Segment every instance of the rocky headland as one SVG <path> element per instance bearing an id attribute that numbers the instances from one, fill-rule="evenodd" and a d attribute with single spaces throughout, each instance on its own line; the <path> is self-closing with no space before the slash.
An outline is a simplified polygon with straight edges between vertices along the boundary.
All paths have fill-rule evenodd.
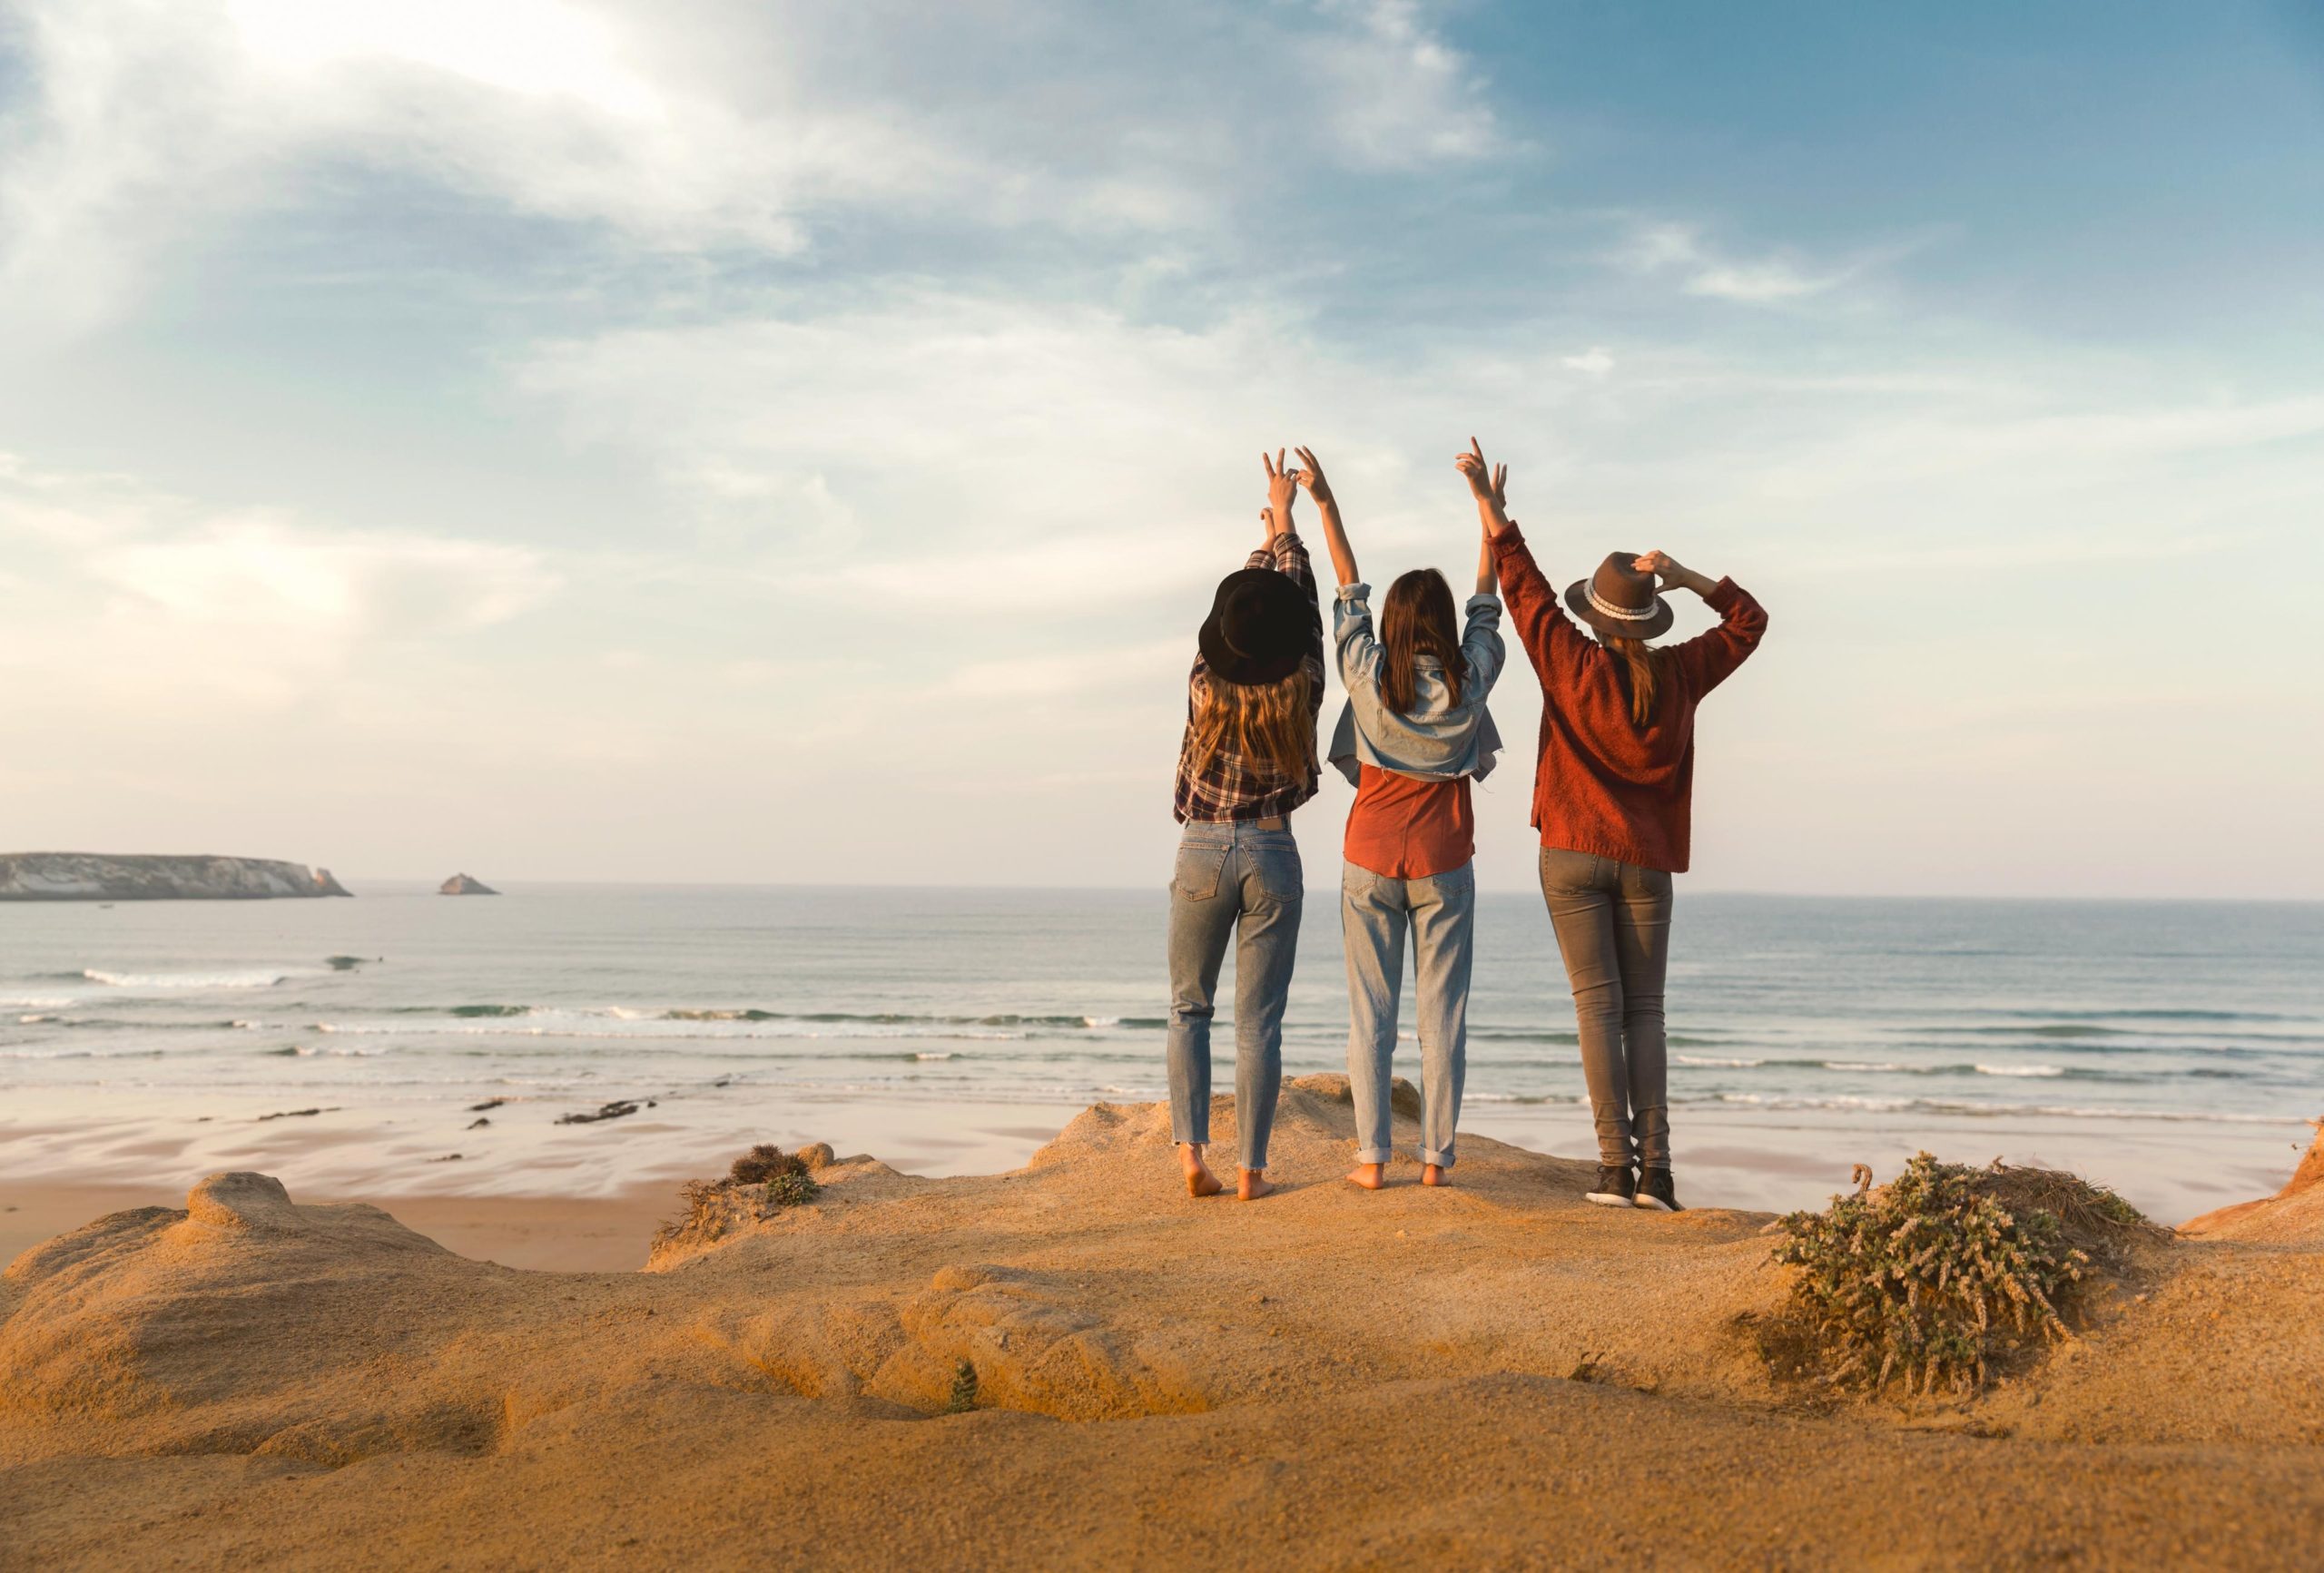
<path id="1" fill-rule="evenodd" d="M 1809 1378 L 1768 1340 L 1797 1279 L 1771 1255 L 1770 1216 L 1706 1208 L 1666 1216 L 1584 1204 L 1590 1166 L 1465 1135 L 1452 1189 L 1424 1189 L 1403 1163 L 1379 1194 L 1341 1184 L 1351 1153 L 1345 1079 L 1317 1076 L 1285 1086 L 1274 1158 L 1285 1192 L 1256 1204 L 1188 1197 L 1177 1182 L 1166 1107 L 1097 1105 L 1013 1174 L 926 1180 L 863 1156 L 754 1148 L 727 1178 L 694 1185 L 640 1273 L 524 1273 L 457 1256 L 373 1206 L 301 1204 L 263 1175 L 213 1175 L 179 1207 L 120 1212 L 33 1248 L 0 1275 L 0 1546 L 37 1568 L 1102 1567 L 2312 1568 L 2324 1508 L 2324 1234 L 2314 1175 L 2191 1238 L 2152 1230 L 2090 1283 L 2066 1335 L 1972 1394 L 1870 1397 Z M 1409 1091 L 1399 1096 L 1398 1143 L 1416 1136 Z M 1230 1103 L 1213 1120 L 1221 1153 L 1234 1150 Z"/>
<path id="2" fill-rule="evenodd" d="M 199 900 L 243 900 L 350 896 L 327 870 L 276 860 L 202 855 L 114 855 L 66 852 L 0 853 L 0 901 Z"/>
<path id="3" fill-rule="evenodd" d="M 444 895 L 467 895 L 489 896 L 500 893 L 463 871 L 449 878 L 439 887 L 438 893 Z"/>

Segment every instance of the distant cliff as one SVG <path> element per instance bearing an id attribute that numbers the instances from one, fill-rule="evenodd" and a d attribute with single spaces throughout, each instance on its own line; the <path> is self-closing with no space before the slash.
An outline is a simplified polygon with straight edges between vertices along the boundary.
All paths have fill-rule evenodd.
<path id="1" fill-rule="evenodd" d="M 110 855 L 59 852 L 0 854 L 0 901 L 185 900 L 235 900 L 350 896 L 327 870 L 281 860 L 212 856 Z"/>
<path id="2" fill-rule="evenodd" d="M 439 888 L 439 895 L 498 895 L 497 891 L 463 871 L 448 879 Z"/>

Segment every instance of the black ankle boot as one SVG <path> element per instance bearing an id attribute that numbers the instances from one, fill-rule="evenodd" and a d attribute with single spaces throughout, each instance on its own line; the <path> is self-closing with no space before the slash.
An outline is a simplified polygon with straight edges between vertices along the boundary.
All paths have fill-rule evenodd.
<path id="1" fill-rule="evenodd" d="M 1585 1193 L 1585 1199 L 1591 1203 L 1610 1206 L 1630 1206 L 1633 1203 L 1638 1185 L 1632 1171 L 1628 1165 L 1611 1165 L 1600 1164 L 1594 1185 Z"/>

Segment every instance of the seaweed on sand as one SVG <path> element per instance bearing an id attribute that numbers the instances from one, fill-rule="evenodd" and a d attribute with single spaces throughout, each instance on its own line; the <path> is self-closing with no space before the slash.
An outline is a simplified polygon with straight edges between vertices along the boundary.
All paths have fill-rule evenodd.
<path id="1" fill-rule="evenodd" d="M 1779 1220 L 1776 1260 L 1800 1269 L 1782 1325 L 1760 1344 L 1772 1361 L 1781 1347 L 1822 1366 L 1825 1381 L 1877 1392 L 1900 1381 L 1915 1394 L 1978 1392 L 2015 1357 L 2069 1336 L 2068 1321 L 2094 1275 L 2124 1270 L 2137 1244 L 2169 1236 L 2118 1195 L 2064 1172 L 1994 1165 L 1982 1168 L 1941 1163 L 1924 1151 L 1888 1185 L 1838 1198 L 1824 1212 L 1796 1212 Z"/>

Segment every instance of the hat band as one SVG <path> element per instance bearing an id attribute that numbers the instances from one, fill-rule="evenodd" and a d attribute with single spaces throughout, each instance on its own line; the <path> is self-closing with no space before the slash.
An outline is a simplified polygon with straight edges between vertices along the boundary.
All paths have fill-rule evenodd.
<path id="1" fill-rule="evenodd" d="M 1586 589 L 1587 599 L 1592 609 L 1602 616 L 1620 621 L 1641 622 L 1652 619 L 1659 611 L 1659 605 L 1651 604 L 1642 609 L 1633 609 L 1618 606 L 1605 600 L 1598 595 L 1593 585 Z"/>

